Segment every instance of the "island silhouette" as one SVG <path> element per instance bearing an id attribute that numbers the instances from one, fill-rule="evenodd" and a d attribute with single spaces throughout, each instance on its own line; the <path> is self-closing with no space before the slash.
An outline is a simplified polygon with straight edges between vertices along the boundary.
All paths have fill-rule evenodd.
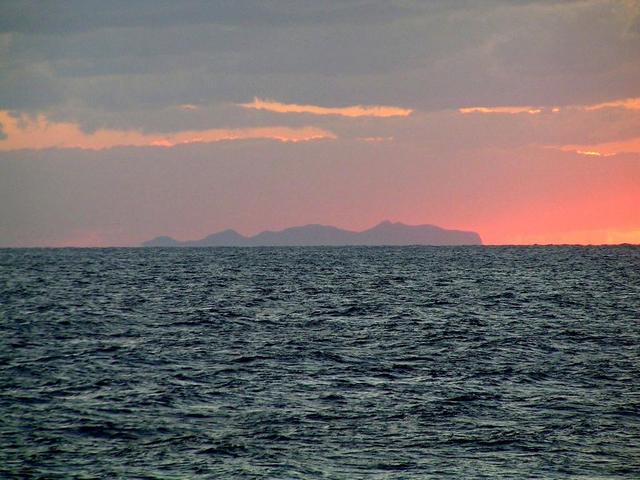
<path id="1" fill-rule="evenodd" d="M 232 247 L 253 246 L 389 246 L 423 245 L 439 246 L 452 245 L 482 245 L 482 241 L 478 233 L 470 231 L 450 230 L 432 225 L 408 225 L 397 222 L 384 221 L 371 228 L 360 232 L 342 229 L 335 227 L 315 224 L 293 227 L 278 231 L 265 231 L 253 236 L 244 236 L 231 229 L 212 234 L 199 240 L 180 241 L 167 236 L 160 236 L 142 243 L 142 247 L 217 247 L 228 246 Z"/>

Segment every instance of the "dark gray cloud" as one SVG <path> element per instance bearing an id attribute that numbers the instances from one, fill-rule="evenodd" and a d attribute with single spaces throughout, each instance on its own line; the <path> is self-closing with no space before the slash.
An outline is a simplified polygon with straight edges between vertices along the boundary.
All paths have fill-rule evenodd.
<path id="1" fill-rule="evenodd" d="M 298 103 L 313 103 L 330 106 L 356 104 L 389 104 L 426 110 L 476 105 L 509 104 L 559 105 L 598 102 L 621 96 L 640 96 L 640 38 L 636 33 L 638 3 L 613 0 L 561 1 L 413 1 L 351 0 L 330 5 L 315 1 L 253 1 L 201 2 L 96 2 L 82 1 L 56 2 L 4 1 L 0 7 L 0 53 L 4 67 L 0 72 L 0 108 L 33 112 L 44 111 L 51 116 L 79 121 L 86 130 L 96 128 L 117 118 L 135 128 L 164 130 L 178 126 L 174 118 L 158 119 L 156 114 L 179 104 L 190 103 L 218 108 L 222 104 L 245 102 L 256 96 Z"/>
<path id="2" fill-rule="evenodd" d="M 316 0 L 184 0 L 177 2 L 170 0 L 111 0 L 107 2 L 96 0 L 62 0 L 55 2 L 43 2 L 36 0 L 4 0 L 0 6 L 0 32 L 43 33 L 64 34 L 116 27 L 121 28 L 183 26 L 203 24 L 250 27 L 277 27 L 299 25 L 324 25 L 335 24 L 358 25 L 382 24 L 399 18 L 426 14 L 438 15 L 478 8 L 488 10 L 505 6 L 525 6 L 533 4 L 547 5 L 581 3 L 586 0 L 566 0 L 562 2 L 555 0 L 486 0 L 481 3 L 471 0 L 346 0 L 320 3 Z"/>
<path id="3" fill-rule="evenodd" d="M 71 0 L 45 3 L 34 0 L 7 0 L 0 8 L 0 31 L 9 32 L 66 34 L 72 32 L 83 32 L 95 29 L 117 27 L 148 27 L 183 26 L 203 24 L 229 25 L 250 27 L 269 26 L 285 26 L 295 24 L 323 24 L 340 22 L 352 24 L 385 22 L 396 16 L 409 15 L 426 7 L 418 2 L 399 2 L 379 0 L 364 2 L 360 0 L 344 0 L 328 4 L 311 0 L 190 0 L 178 2 L 163 0 L 140 0 L 133 2 L 126 0 L 112 0 L 108 2 L 96 0 Z"/>

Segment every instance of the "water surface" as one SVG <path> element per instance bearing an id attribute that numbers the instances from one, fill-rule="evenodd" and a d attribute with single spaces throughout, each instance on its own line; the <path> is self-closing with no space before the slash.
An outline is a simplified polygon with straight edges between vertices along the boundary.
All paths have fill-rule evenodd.
<path id="1" fill-rule="evenodd" d="M 262 478 L 295 479 L 626 478 L 640 478 L 640 247 L 427 247 L 349 248 L 59 249 L 0 250 L 0 478 Z"/>

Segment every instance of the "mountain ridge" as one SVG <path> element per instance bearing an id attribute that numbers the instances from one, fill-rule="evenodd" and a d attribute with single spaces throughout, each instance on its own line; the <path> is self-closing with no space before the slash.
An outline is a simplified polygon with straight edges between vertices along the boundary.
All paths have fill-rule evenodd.
<path id="1" fill-rule="evenodd" d="M 433 225 L 410 225 L 386 220 L 370 228 L 358 232 L 320 224 L 310 224 L 292 227 L 276 231 L 267 230 L 252 236 L 245 236 L 232 229 L 227 229 L 207 236 L 199 240 L 178 241 L 168 236 L 160 236 L 142 243 L 142 247 L 191 247 L 242 246 L 252 247 L 265 246 L 394 246 L 419 245 L 483 245 L 478 232 L 446 229 Z"/>

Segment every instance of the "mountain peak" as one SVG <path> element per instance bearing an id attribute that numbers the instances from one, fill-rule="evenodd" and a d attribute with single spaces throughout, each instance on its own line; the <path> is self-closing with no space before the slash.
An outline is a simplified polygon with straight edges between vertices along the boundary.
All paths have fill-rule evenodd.
<path id="1" fill-rule="evenodd" d="M 388 220 L 384 220 L 379 223 L 372 228 L 382 227 L 399 226 L 399 227 L 406 226 L 405 224 L 399 222 L 395 222 Z"/>

